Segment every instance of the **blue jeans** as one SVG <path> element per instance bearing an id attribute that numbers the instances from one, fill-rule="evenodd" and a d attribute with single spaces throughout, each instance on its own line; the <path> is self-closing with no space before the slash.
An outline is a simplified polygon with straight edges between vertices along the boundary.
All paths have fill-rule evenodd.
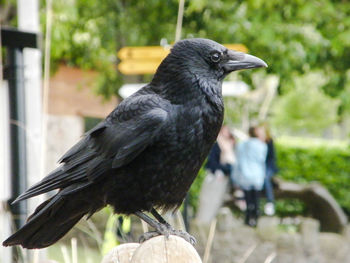
<path id="1" fill-rule="evenodd" d="M 235 184 L 234 180 L 235 166 L 233 163 L 231 166 L 231 171 L 229 176 L 230 178 L 230 182 L 231 186 L 234 186 Z"/>
<path id="2" fill-rule="evenodd" d="M 274 173 L 272 169 L 267 169 L 266 171 L 266 175 L 264 181 L 264 188 L 266 193 L 266 197 L 268 202 L 274 202 L 274 192 L 272 182 L 271 180 L 274 175 Z"/>

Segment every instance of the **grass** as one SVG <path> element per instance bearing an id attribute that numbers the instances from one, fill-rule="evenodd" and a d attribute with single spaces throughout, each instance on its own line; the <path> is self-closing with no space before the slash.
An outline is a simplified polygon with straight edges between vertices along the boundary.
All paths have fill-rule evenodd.
<path id="1" fill-rule="evenodd" d="M 58 243 L 48 248 L 48 259 L 53 260 L 60 263 L 97 263 L 101 262 L 102 258 L 102 254 L 100 252 L 98 248 L 87 247 L 78 244 L 76 250 L 71 248 L 75 247 L 74 246 L 66 244 L 62 242 L 58 242 Z M 73 260 L 75 254 L 78 256 Z"/>

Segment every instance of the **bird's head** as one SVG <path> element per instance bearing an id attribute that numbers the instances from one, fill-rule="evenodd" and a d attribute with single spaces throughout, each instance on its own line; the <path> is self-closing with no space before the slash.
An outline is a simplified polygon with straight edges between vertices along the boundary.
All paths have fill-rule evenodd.
<path id="1" fill-rule="evenodd" d="M 187 39 L 177 42 L 172 49 L 167 59 L 168 63 L 164 63 L 165 65 L 160 65 L 160 70 L 171 70 L 191 73 L 201 78 L 221 80 L 231 72 L 244 69 L 249 69 L 263 67 L 267 67 L 267 64 L 262 60 L 254 56 L 240 52 L 228 49 L 222 45 L 212 40 L 199 38 L 195 38 L 193 39 Z M 166 66 L 166 69 L 161 67 Z"/>

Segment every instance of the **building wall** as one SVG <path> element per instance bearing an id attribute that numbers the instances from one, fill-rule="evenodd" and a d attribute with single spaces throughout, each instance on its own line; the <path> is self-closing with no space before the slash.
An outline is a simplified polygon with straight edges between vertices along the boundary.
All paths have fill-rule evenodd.
<path id="1" fill-rule="evenodd" d="M 116 106 L 119 102 L 115 97 L 108 101 L 104 101 L 102 97 L 95 94 L 94 89 L 97 73 L 93 71 L 85 71 L 78 68 L 69 67 L 65 65 L 61 65 L 55 75 L 51 77 L 50 82 L 48 117 L 47 132 L 47 136 L 45 146 L 45 168 L 46 174 L 58 166 L 57 162 L 64 153 L 76 143 L 77 143 L 83 134 L 85 129 L 84 124 L 84 117 L 105 118 Z"/>
<path id="2" fill-rule="evenodd" d="M 49 115 L 48 122 L 48 132 L 46 142 L 46 165 L 45 169 L 47 174 L 54 169 L 59 165 L 57 162 L 66 151 L 71 148 L 74 144 L 78 142 L 84 132 L 84 120 L 81 116 L 67 115 Z"/>
<path id="3" fill-rule="evenodd" d="M 115 97 L 108 101 L 104 101 L 102 97 L 97 95 L 94 90 L 97 73 L 93 71 L 84 71 L 80 69 L 61 65 L 55 75 L 50 80 L 49 103 L 49 115 L 62 115 L 85 116 L 103 118 L 111 112 L 115 108 L 119 101 Z"/>

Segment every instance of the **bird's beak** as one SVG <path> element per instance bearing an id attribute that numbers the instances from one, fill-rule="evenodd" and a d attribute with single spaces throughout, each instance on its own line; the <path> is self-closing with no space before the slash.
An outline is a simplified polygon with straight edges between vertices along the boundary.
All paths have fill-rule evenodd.
<path id="1" fill-rule="evenodd" d="M 224 64 L 223 66 L 226 72 L 230 72 L 243 69 L 249 69 L 263 67 L 268 67 L 268 65 L 261 59 L 257 57 L 247 54 L 230 50 L 229 49 L 228 55 L 228 59 Z"/>

